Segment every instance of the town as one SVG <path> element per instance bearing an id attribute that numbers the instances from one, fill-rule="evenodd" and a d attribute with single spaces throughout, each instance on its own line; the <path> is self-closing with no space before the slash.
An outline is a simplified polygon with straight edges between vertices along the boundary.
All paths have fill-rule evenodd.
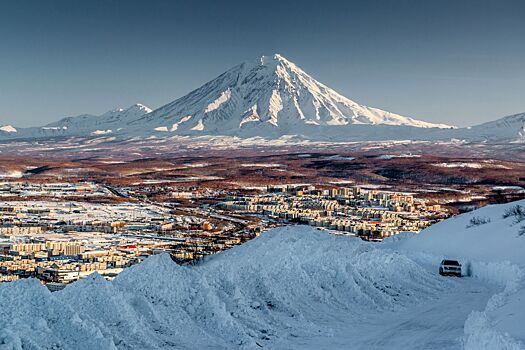
<path id="1" fill-rule="evenodd" d="M 288 186 L 269 186 L 265 194 L 230 198 L 219 206 L 223 208 L 243 213 L 259 214 L 278 221 L 287 222 L 297 222 L 324 228 L 342 233 L 355 235 L 367 240 L 379 240 L 403 232 L 417 232 L 449 216 L 448 211 L 437 204 L 429 205 L 426 200 L 414 199 L 412 194 L 379 191 L 356 186 L 343 188 L 318 189 L 314 186 Z"/>
<path id="2" fill-rule="evenodd" d="M 337 234 L 353 235 L 373 242 L 403 232 L 416 232 L 451 215 L 446 208 L 410 194 L 379 190 L 359 186 L 319 188 L 312 185 L 272 185 L 253 190 L 223 191 L 191 187 L 185 188 L 165 186 L 148 188 L 111 187 L 90 182 L 66 183 L 2 182 L 0 186 L 0 257 L 0 281 L 4 282 L 35 276 L 51 290 L 58 290 L 70 283 L 96 272 L 107 279 L 112 279 L 125 268 L 139 263 L 152 254 L 167 253 L 179 264 L 196 263 L 208 255 L 216 253 L 247 241 L 273 227 L 292 224 L 307 224 Z M 163 201 L 155 201 L 149 198 L 158 198 L 160 193 Z"/>

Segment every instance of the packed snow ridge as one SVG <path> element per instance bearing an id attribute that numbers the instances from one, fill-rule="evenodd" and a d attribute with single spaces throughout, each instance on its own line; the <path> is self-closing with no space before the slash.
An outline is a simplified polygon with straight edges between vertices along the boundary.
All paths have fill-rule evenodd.
<path id="1" fill-rule="evenodd" d="M 127 269 L 110 283 L 96 274 L 71 285 L 59 292 L 51 293 L 36 280 L 30 279 L 0 285 L 0 345 L 10 349 L 130 349 L 333 348 L 416 349 L 429 348 L 452 349 L 523 349 L 525 316 L 517 310 L 525 310 L 525 290 L 523 280 L 525 237 L 519 234 L 525 221 L 513 214 L 519 206 L 525 207 L 525 201 L 489 207 L 447 220 L 416 235 L 399 235 L 381 244 L 368 243 L 353 237 L 332 235 L 306 226 L 293 226 L 272 230 L 249 242 L 213 256 L 196 266 L 178 266 L 166 255 L 153 256 L 141 264 Z M 441 277 L 436 273 L 438 263 L 443 257 L 460 259 L 472 277 L 457 279 Z"/>

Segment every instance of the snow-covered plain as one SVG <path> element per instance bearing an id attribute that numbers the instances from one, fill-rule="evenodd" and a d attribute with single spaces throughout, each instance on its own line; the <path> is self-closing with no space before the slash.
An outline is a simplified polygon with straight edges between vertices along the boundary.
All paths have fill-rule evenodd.
<path id="1" fill-rule="evenodd" d="M 0 349 L 229 349 L 233 348 L 312 349 L 522 349 L 524 316 L 523 279 L 525 236 L 518 236 L 520 225 L 511 217 L 503 219 L 503 213 L 515 204 L 487 207 L 438 224 L 416 236 L 400 235 L 380 244 L 364 242 L 356 238 L 332 235 L 306 226 L 293 226 L 272 230 L 245 244 L 218 254 L 195 266 L 178 266 L 166 255 L 153 256 L 140 265 L 127 269 L 110 283 L 96 274 L 53 294 L 35 280 L 25 280 L 0 285 Z M 465 264 L 470 263 L 473 277 L 447 278 L 437 275 L 437 265 L 443 256 L 460 258 Z M 489 218 L 486 224 L 469 226 L 473 217 Z"/>

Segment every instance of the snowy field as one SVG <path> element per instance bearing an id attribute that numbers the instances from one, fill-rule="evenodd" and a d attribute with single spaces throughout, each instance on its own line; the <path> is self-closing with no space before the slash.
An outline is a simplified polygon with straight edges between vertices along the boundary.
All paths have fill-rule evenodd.
<path id="1" fill-rule="evenodd" d="M 52 294 L 34 279 L 0 284 L 0 349 L 373 349 L 523 349 L 525 338 L 525 290 L 523 281 L 525 262 L 525 236 L 518 235 L 522 225 L 515 216 L 503 217 L 515 204 L 488 207 L 447 220 L 424 231 L 418 236 L 400 235 L 380 244 L 368 243 L 352 237 L 337 236 L 305 226 L 288 227 L 273 230 L 252 241 L 216 255 L 196 266 L 178 266 L 166 255 L 153 256 L 141 264 L 127 269 L 110 283 L 96 274 Z M 459 258 L 472 276 L 459 279 L 442 277 L 437 274 L 438 263 L 444 257 Z"/>

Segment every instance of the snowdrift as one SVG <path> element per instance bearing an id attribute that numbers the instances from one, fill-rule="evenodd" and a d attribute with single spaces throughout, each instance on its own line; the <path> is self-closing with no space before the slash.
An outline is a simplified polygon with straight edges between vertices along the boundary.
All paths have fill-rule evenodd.
<path id="1" fill-rule="evenodd" d="M 443 280 L 403 255 L 354 238 L 335 236 L 303 226 L 274 229 L 250 242 L 214 256 L 197 266 L 178 266 L 166 255 L 153 256 L 141 264 L 126 270 L 110 283 L 95 274 L 53 294 L 35 280 L 25 280 L 0 285 L 0 299 L 3 306 L 0 312 L 0 349 L 72 349 L 233 348 L 289 348 L 285 340 L 313 334 L 330 335 L 331 329 L 319 319 L 328 319 L 331 312 L 344 310 L 350 320 L 373 311 L 402 309 L 423 300 L 436 297 L 443 287 Z"/>

